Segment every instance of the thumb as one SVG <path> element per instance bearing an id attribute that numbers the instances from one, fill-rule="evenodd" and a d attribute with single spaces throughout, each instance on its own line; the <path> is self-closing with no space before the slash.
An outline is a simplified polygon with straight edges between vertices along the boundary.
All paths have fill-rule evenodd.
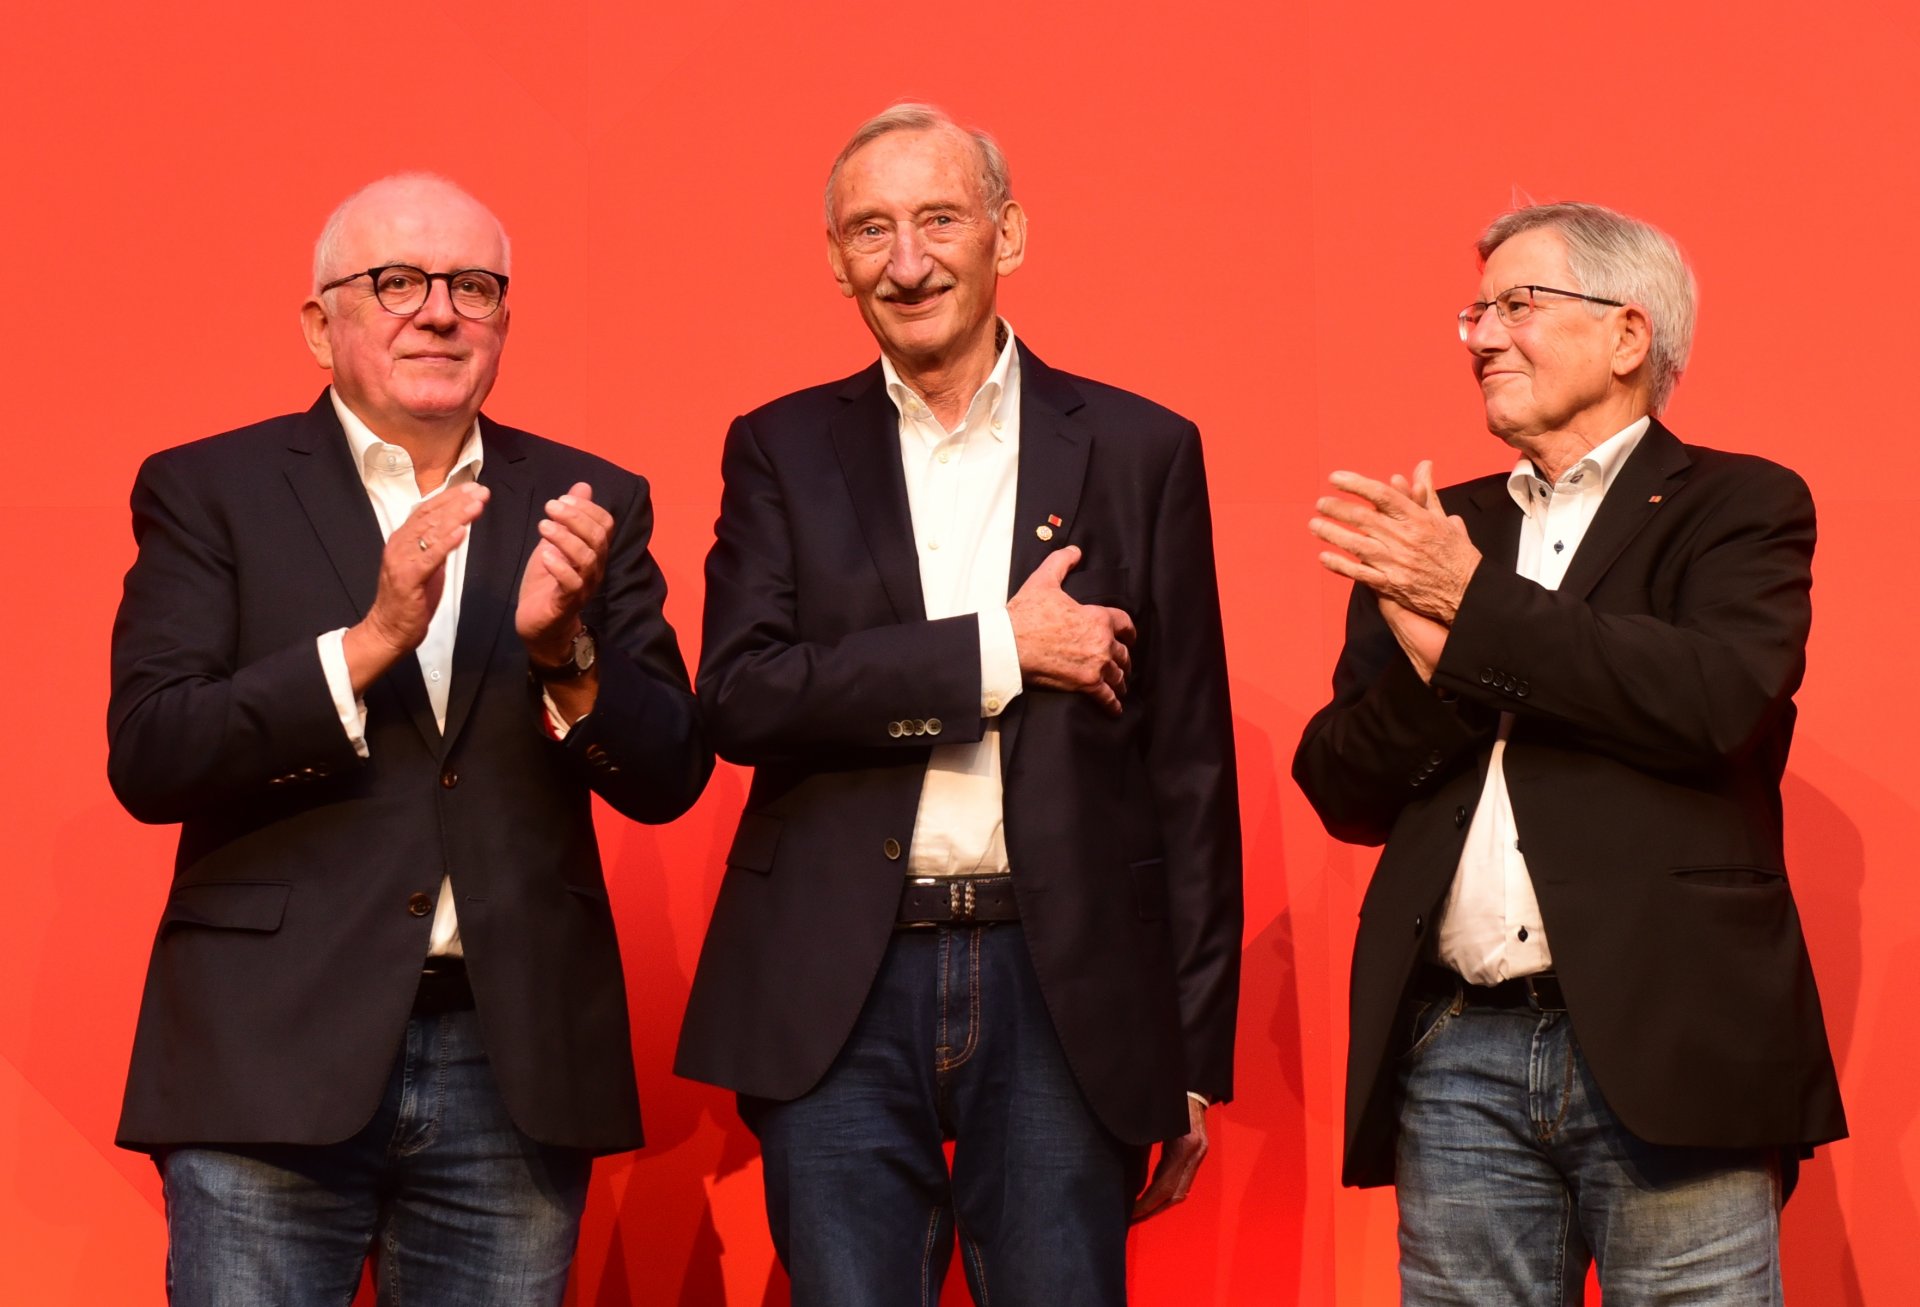
<path id="1" fill-rule="evenodd" d="M 1061 588 L 1067 574 L 1080 560 L 1082 553 L 1078 546 L 1069 545 L 1049 554 L 1034 571 L 1029 578 L 1029 584 L 1037 583 L 1050 588 Z"/>

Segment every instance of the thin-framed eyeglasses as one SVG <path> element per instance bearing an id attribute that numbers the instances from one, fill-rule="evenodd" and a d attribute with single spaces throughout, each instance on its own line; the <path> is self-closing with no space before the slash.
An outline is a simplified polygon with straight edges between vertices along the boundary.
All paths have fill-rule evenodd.
<path id="1" fill-rule="evenodd" d="M 1626 307 L 1622 302 L 1572 291 L 1539 285 L 1518 285 L 1501 292 L 1490 301 L 1477 301 L 1460 310 L 1457 316 L 1460 337 L 1464 342 L 1489 308 L 1495 309 L 1502 324 L 1510 328 L 1527 320 L 1536 307 L 1534 300 L 1537 295 L 1554 295 L 1614 307 Z"/>
<path id="2" fill-rule="evenodd" d="M 412 265 L 394 264 L 380 266 L 351 274 L 328 283 L 319 289 L 323 293 L 363 277 L 369 278 L 376 298 L 384 310 L 398 316 L 411 316 L 424 307 L 430 295 L 432 283 L 437 280 L 445 282 L 453 309 L 459 316 L 473 320 L 483 320 L 493 315 L 503 302 L 509 280 L 506 275 L 479 268 L 460 269 L 448 272 L 431 273 Z"/>

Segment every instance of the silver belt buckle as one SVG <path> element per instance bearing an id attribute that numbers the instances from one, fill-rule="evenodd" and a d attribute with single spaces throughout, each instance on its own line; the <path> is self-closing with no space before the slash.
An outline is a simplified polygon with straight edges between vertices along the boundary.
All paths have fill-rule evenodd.
<path id="1" fill-rule="evenodd" d="M 976 889 L 972 880 L 961 880 L 949 883 L 948 890 L 950 915 L 954 921 L 967 922 L 973 920 L 976 907 Z"/>

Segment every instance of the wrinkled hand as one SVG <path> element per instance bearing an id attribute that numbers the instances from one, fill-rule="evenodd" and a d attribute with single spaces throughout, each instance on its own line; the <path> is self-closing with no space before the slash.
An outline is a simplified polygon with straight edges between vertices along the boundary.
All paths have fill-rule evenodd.
<path id="1" fill-rule="evenodd" d="M 1136 1198 L 1132 1208 L 1131 1221 L 1138 1222 L 1146 1220 L 1185 1200 L 1198 1169 L 1209 1148 L 1205 1122 L 1206 1106 L 1189 1095 L 1189 1132 L 1181 1137 L 1164 1141 L 1152 1178 L 1144 1192 Z"/>
<path id="2" fill-rule="evenodd" d="M 576 482 L 566 494 L 545 503 L 546 517 L 538 524 L 542 540 L 533 548 L 522 577 L 516 614 L 516 629 L 534 662 L 554 667 L 567 660 L 574 635 L 580 630 L 580 613 L 603 579 L 614 523 L 611 514 L 593 501 L 590 485 Z"/>
<path id="3" fill-rule="evenodd" d="M 344 651 L 356 695 L 424 640 L 443 593 L 447 558 L 465 539 L 472 523 L 481 515 L 490 494 L 486 486 L 468 482 L 422 500 L 390 536 L 383 551 L 375 599 L 366 616 L 346 633 Z"/>
<path id="4" fill-rule="evenodd" d="M 1471 542 L 1461 518 L 1447 515 L 1433 491 L 1431 462 L 1422 461 L 1411 484 L 1398 475 L 1388 484 L 1339 470 L 1329 478 L 1331 487 L 1354 498 L 1329 495 L 1316 501 L 1317 516 L 1308 525 L 1314 536 L 1343 552 L 1323 551 L 1318 560 L 1330 571 L 1369 586 L 1375 593 L 1416 614 L 1449 626 L 1481 555 Z"/>
<path id="5" fill-rule="evenodd" d="M 1051 552 L 1007 603 L 1024 683 L 1089 694 L 1104 711 L 1119 715 L 1131 662 L 1130 646 L 1136 635 L 1131 616 L 1119 608 L 1079 604 L 1062 589 L 1065 577 L 1083 556 L 1076 545 Z"/>

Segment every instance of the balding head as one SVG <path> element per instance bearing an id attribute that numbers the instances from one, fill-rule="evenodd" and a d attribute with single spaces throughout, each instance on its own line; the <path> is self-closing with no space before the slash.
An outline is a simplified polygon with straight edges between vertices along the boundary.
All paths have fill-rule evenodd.
<path id="1" fill-rule="evenodd" d="M 492 227 L 498 241 L 498 260 L 481 265 L 501 273 L 510 273 L 510 242 L 503 226 L 487 207 L 449 179 L 425 171 L 396 174 L 371 182 L 342 201 L 329 217 L 314 245 L 313 286 L 317 295 L 320 287 L 340 277 L 374 265 L 354 258 L 354 238 L 365 226 L 397 213 L 418 215 L 463 213 Z"/>

